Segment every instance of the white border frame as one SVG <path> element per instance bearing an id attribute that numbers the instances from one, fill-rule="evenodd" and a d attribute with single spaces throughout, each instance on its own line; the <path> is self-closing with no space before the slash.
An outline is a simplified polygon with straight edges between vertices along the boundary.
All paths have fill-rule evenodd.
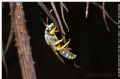
<path id="1" fill-rule="evenodd" d="M 2 2 L 22 2 L 20 1 L 25 2 L 120 2 L 120 0 L 33 0 L 35 1 L 31 0 L 13 0 L 15 1 L 11 0 L 0 0 L 0 79 L 2 79 Z"/>

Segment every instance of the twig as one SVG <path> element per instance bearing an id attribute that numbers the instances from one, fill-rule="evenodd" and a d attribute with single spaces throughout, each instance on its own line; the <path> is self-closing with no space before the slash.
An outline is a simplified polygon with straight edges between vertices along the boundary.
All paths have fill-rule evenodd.
<path id="1" fill-rule="evenodd" d="M 62 4 L 64 8 L 68 13 L 69 11 L 65 4 L 62 2 Z"/>
<path id="2" fill-rule="evenodd" d="M 62 1 L 61 3 L 60 1 L 61 12 L 63 21 L 65 25 L 68 30 L 69 33 L 69 28 L 65 20 L 64 16 L 64 12 L 63 7 L 65 6 Z M 66 8 L 67 8 L 68 7 L 66 7 Z M 68 12 L 68 9 L 67 10 Z"/>
<path id="3" fill-rule="evenodd" d="M 105 15 L 114 23 L 117 24 L 117 22 L 113 20 L 104 8 L 95 2 L 92 3 L 92 4 L 98 7 L 102 10 L 104 10 Z"/>
<path id="4" fill-rule="evenodd" d="M 106 16 L 104 10 L 102 11 L 103 13 L 103 20 L 104 20 L 107 31 L 109 32 L 110 30 L 107 23 L 106 18 Z M 105 3 L 104 2 L 102 3 L 103 9 L 105 9 Z"/>
<path id="5" fill-rule="evenodd" d="M 13 32 L 14 34 L 13 30 L 13 26 L 12 22 L 13 18 L 11 18 L 11 25 L 9 34 L 7 44 L 4 51 L 4 54 L 6 54 L 9 47 L 11 43 L 13 36 Z M 12 3 L 11 2 L 10 6 L 12 9 L 12 5 L 11 7 Z M 11 9 L 10 12 L 10 16 L 12 12 L 12 11 Z"/>
<path id="6" fill-rule="evenodd" d="M 55 6 L 53 1 L 52 3 L 51 1 L 51 4 L 55 14 L 60 27 L 63 34 L 65 35 L 65 32 L 63 28 L 62 23 L 59 16 Z"/>
<path id="7" fill-rule="evenodd" d="M 3 50 L 2 56 L 2 60 L 5 68 L 6 74 L 6 78 L 8 78 L 8 70 L 5 58 L 5 56 L 10 45 L 13 37 L 13 32 L 14 34 L 13 29 L 13 23 L 12 22 L 13 18 L 11 16 L 11 25 L 9 34 L 7 44 L 4 51 Z M 10 13 L 11 11 L 10 15 L 13 11 L 12 10 L 12 7 L 13 3 L 11 3 L 9 4 L 10 8 Z"/>
<path id="8" fill-rule="evenodd" d="M 86 5 L 85 17 L 87 18 L 88 16 L 89 4 L 89 2 L 87 2 Z"/>
<path id="9" fill-rule="evenodd" d="M 48 16 L 46 19 L 46 24 L 48 24 L 49 18 Z M 52 13 L 53 9 L 52 9 L 48 12 L 51 13 Z"/>
<path id="10" fill-rule="evenodd" d="M 2 53 L 2 62 L 3 62 L 6 74 L 6 78 L 8 79 L 8 70 L 5 57 L 5 53 L 3 51 Z"/>

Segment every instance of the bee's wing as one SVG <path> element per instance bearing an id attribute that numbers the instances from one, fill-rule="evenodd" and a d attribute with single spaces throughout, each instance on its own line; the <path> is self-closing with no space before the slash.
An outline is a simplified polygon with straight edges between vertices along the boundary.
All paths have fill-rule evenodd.
<path id="1" fill-rule="evenodd" d="M 49 36 L 46 34 L 45 34 L 44 38 L 45 36 L 45 40 L 49 46 L 50 44 Z"/>

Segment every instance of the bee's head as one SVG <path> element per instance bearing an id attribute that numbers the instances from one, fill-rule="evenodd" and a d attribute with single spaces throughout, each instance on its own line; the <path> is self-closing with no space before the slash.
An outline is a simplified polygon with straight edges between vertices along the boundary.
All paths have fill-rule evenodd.
<path id="1" fill-rule="evenodd" d="M 55 26 L 52 22 L 51 24 L 47 25 L 46 31 L 50 34 L 53 35 L 55 34 L 56 27 Z"/>

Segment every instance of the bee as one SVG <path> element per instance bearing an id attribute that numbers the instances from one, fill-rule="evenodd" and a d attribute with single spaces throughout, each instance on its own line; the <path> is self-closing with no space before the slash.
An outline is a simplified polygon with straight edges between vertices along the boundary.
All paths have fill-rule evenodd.
<path id="1" fill-rule="evenodd" d="M 63 39 L 59 39 L 57 35 L 55 34 L 60 31 L 58 29 L 57 31 L 56 25 L 55 27 L 54 23 L 50 23 L 52 24 L 46 25 L 45 33 L 45 37 L 44 35 L 46 43 L 51 47 L 53 51 L 61 61 L 65 64 L 65 63 L 61 56 L 63 56 L 63 57 L 71 60 L 75 59 L 77 55 L 73 54 L 70 50 L 70 48 L 68 48 L 68 44 L 70 43 L 70 38 L 65 44 L 61 44 L 61 41 L 62 43 L 65 38 L 65 36 L 61 38 Z"/>

